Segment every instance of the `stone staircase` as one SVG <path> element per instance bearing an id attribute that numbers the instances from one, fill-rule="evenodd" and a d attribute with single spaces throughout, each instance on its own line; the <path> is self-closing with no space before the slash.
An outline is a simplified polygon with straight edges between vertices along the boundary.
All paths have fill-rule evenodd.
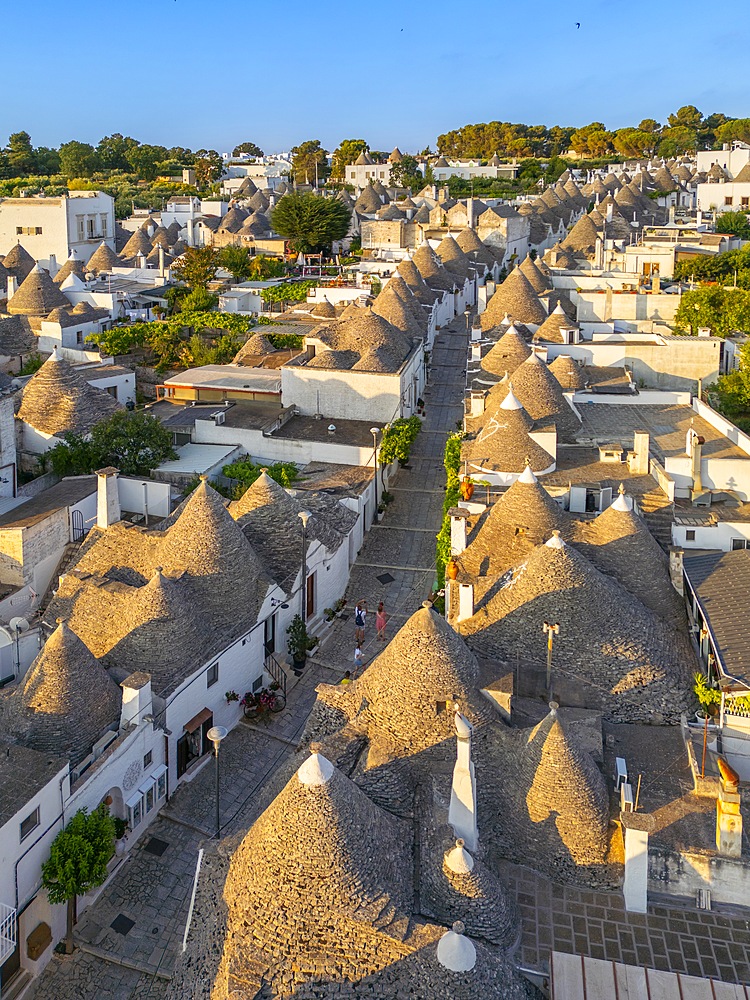
<path id="1" fill-rule="evenodd" d="M 663 549 L 668 552 L 672 542 L 671 528 L 673 523 L 674 505 L 660 488 L 657 487 L 639 497 L 638 505 L 652 534 Z"/>
<path id="2" fill-rule="evenodd" d="M 85 537 L 66 544 L 59 562 L 42 597 L 37 610 L 40 619 L 43 619 L 54 592 L 57 588 L 59 584 L 59 578 L 77 561 L 80 549 Z"/>

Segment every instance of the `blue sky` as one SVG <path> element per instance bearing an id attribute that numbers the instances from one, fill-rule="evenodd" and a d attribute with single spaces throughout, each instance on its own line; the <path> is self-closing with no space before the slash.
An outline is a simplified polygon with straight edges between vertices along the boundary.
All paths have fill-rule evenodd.
<path id="1" fill-rule="evenodd" d="M 653 117 L 662 121 L 682 104 L 695 104 L 705 115 L 719 110 L 734 117 L 750 117 L 750 78 L 741 62 L 750 36 L 750 4 L 730 0 L 723 19 L 715 20 L 703 2 L 684 0 L 677 10 L 655 9 L 651 0 L 550 2 L 460 4 L 443 0 L 383 0 L 361 4 L 335 2 L 262 4 L 229 0 L 215 6 L 190 0 L 120 0 L 63 11 L 58 1 L 38 0 L 32 32 L 25 4 L 7 4 L 3 13 L 2 76 L 6 86 L 0 114 L 0 144 L 11 131 L 28 130 L 35 145 L 55 145 L 73 138 L 96 143 L 103 135 L 121 131 L 144 142 L 224 149 L 251 139 L 269 153 L 315 137 L 332 150 L 343 137 L 364 137 L 373 148 L 412 151 L 434 144 L 437 134 L 468 123 L 496 120 L 579 126 L 599 119 L 612 129 Z"/>

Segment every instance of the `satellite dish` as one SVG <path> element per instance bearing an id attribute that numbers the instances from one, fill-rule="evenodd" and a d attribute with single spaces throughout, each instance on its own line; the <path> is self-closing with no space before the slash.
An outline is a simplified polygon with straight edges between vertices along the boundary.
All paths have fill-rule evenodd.
<path id="1" fill-rule="evenodd" d="M 17 633 L 23 633 L 29 630 L 29 621 L 22 617 L 13 617 L 9 623 L 9 627 Z"/>

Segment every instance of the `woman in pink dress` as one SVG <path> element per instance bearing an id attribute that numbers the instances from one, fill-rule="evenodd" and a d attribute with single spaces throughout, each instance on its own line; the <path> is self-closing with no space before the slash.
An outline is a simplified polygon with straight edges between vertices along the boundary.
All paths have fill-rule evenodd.
<path id="1" fill-rule="evenodd" d="M 385 615 L 383 602 L 379 602 L 376 614 L 376 633 L 378 641 L 384 641 L 385 639 L 386 615 Z"/>

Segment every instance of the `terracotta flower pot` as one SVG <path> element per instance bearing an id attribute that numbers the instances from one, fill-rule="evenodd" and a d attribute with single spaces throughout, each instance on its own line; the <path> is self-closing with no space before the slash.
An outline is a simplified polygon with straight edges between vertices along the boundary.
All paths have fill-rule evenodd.
<path id="1" fill-rule="evenodd" d="M 456 580 L 458 573 L 458 566 L 456 562 L 452 559 L 447 562 L 445 569 L 445 574 L 448 579 L 452 581 Z"/>
<path id="2" fill-rule="evenodd" d="M 475 489 L 474 484 L 471 480 L 465 478 L 461 483 L 460 490 L 462 497 L 465 501 L 469 501 L 471 498 Z"/>

